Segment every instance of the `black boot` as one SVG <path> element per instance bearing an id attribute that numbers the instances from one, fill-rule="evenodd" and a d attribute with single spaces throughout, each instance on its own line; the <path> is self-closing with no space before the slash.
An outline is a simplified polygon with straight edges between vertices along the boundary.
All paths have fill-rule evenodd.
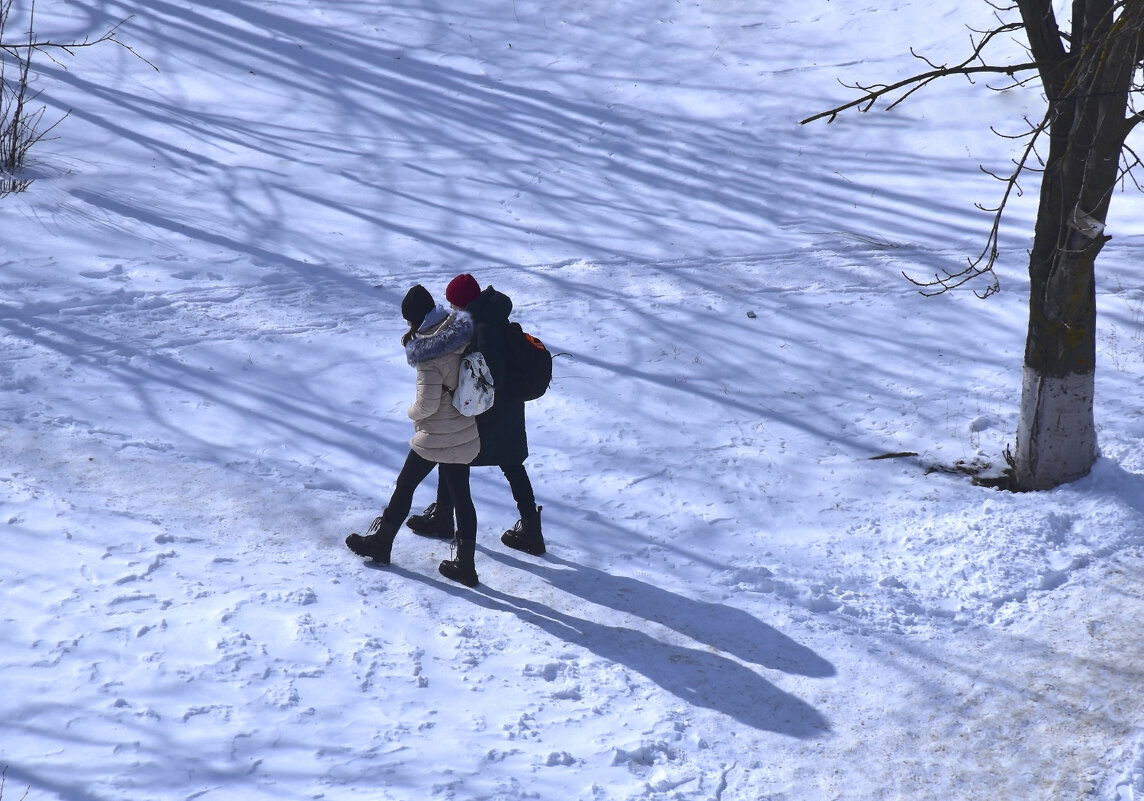
<path id="1" fill-rule="evenodd" d="M 454 544 L 456 552 L 455 558 L 440 563 L 439 572 L 445 577 L 469 587 L 476 587 L 479 583 L 474 561 L 475 551 L 475 540 L 456 540 Z"/>
<path id="2" fill-rule="evenodd" d="M 346 539 L 346 545 L 354 553 L 360 556 L 371 558 L 375 561 L 385 565 L 390 564 L 391 548 L 401 523 L 395 523 L 385 520 L 383 516 L 378 516 L 372 523 L 365 537 L 353 532 Z"/>
<path id="3" fill-rule="evenodd" d="M 531 515 L 522 515 L 513 528 L 504 532 L 502 536 L 502 542 L 508 547 L 537 556 L 545 554 L 546 550 L 541 528 L 541 514 L 542 506 L 538 506 Z"/>
<path id="4" fill-rule="evenodd" d="M 450 539 L 454 537 L 454 530 L 453 515 L 451 511 L 448 516 L 437 513 L 437 503 L 432 503 L 425 509 L 423 514 L 411 516 L 405 524 L 418 535 L 440 539 Z"/>

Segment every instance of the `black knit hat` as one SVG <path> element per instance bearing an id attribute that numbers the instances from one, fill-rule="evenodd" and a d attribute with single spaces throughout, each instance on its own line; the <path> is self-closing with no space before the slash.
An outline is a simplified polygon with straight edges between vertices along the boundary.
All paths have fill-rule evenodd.
<path id="1" fill-rule="evenodd" d="M 436 304 L 431 295 L 422 285 L 418 284 L 411 288 L 403 299 L 401 309 L 403 318 L 414 328 L 420 327 L 426 314 L 434 308 Z"/>

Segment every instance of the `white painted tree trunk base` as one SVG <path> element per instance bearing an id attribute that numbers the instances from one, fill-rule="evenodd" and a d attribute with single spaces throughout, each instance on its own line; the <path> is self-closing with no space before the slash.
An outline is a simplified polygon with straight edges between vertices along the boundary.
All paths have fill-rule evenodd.
<path id="1" fill-rule="evenodd" d="M 1018 429 L 1014 477 L 1017 488 L 1025 490 L 1044 490 L 1075 480 L 1088 474 L 1097 456 L 1097 445 L 1093 413 L 1094 373 L 1074 374 L 1064 377 L 1041 376 L 1026 365 L 1023 375 L 1022 396 Z"/>

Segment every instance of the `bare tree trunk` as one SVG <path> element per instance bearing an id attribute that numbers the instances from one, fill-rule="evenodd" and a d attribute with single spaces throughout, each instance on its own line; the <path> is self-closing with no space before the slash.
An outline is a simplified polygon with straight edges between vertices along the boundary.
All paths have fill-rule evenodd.
<path id="1" fill-rule="evenodd" d="M 1088 474 L 1097 453 L 1093 404 L 1095 385 L 1095 338 L 1096 322 L 1094 262 L 1103 240 L 1099 234 L 1093 239 L 1094 229 L 1076 230 L 1081 223 L 1075 211 L 1084 209 L 1082 200 L 1084 169 L 1076 169 L 1086 158 L 1073 137 L 1080 116 L 1070 104 L 1063 104 L 1050 124 L 1050 151 L 1042 181 L 1034 241 L 1029 264 L 1030 285 L 1029 320 L 1023 370 L 1022 395 L 1014 461 L 1014 480 L 1019 489 L 1032 490 L 1049 488 Z"/>
<path id="2" fill-rule="evenodd" d="M 1044 489 L 1085 476 L 1096 459 L 1097 447 L 1093 406 L 1095 387 L 1095 332 L 1096 320 L 1093 263 L 1101 242 L 1097 241 L 1087 250 L 1074 252 L 1059 249 L 1050 261 L 1031 259 L 1032 292 L 1016 450 L 1014 454 L 1014 479 L 1018 488 L 1026 490 Z"/>
<path id="3" fill-rule="evenodd" d="M 1030 315 L 1024 362 L 1022 398 L 1013 467 L 1016 488 L 1029 490 L 1046 489 L 1088 474 L 1098 454 L 1093 412 L 1096 328 L 1095 261 L 1106 240 L 1104 223 L 1120 169 L 1120 155 L 1131 125 L 1126 119 L 1128 89 L 1138 56 L 1142 4 L 1138 0 L 1114 22 L 1112 0 L 1075 0 L 1071 52 L 1042 73 L 1050 104 L 1050 148 L 1042 181 L 1036 229 L 1030 259 Z"/>

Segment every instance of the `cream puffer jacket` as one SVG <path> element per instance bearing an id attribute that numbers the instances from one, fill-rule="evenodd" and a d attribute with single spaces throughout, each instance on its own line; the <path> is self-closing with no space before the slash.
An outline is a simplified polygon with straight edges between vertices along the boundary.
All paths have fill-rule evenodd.
<path id="1" fill-rule="evenodd" d="M 407 411 L 414 423 L 415 433 L 409 443 L 413 451 L 427 460 L 439 463 L 469 464 L 481 450 L 476 418 L 464 416 L 452 405 L 452 391 L 456 389 L 460 359 L 473 337 L 473 322 L 465 311 L 453 311 L 443 321 L 425 331 L 420 331 L 405 344 L 408 363 L 417 369 L 416 398 Z"/>

